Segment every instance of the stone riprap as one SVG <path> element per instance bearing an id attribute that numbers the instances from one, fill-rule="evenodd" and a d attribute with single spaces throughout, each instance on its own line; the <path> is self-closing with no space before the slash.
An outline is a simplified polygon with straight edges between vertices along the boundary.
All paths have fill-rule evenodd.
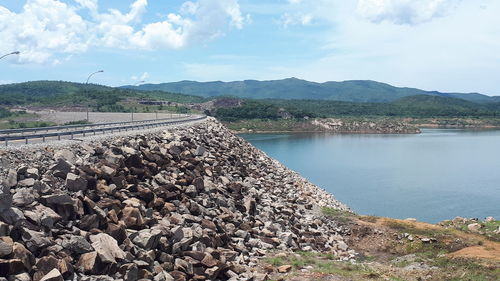
<path id="1" fill-rule="evenodd" d="M 326 118 L 322 119 L 315 119 L 310 122 L 317 129 L 329 132 L 340 133 L 356 133 L 379 134 L 416 134 L 421 133 L 420 129 L 417 127 L 401 121 L 387 120 L 382 120 L 374 121 L 369 119 L 359 120 L 352 120 L 346 119 L 346 120 L 331 118 Z"/>
<path id="2" fill-rule="evenodd" d="M 322 251 L 332 253 L 340 260 L 349 260 L 356 254 L 347 248 L 342 236 L 348 231 L 320 214 L 320 206 L 349 210 L 346 206 L 337 201 L 327 192 L 315 186 L 230 132 L 213 118 L 193 125 L 144 133 L 116 136 L 69 145 L 65 147 L 54 145 L 1 151 L 0 226 L 0 280 L 265 280 L 266 276 L 257 266 L 259 259 L 273 251 Z"/>

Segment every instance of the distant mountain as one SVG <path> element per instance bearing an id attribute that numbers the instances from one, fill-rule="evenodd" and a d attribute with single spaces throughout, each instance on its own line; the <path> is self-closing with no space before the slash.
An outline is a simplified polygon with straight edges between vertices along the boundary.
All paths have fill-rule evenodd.
<path id="1" fill-rule="evenodd" d="M 281 80 L 261 81 L 251 80 L 228 82 L 214 81 L 216 82 L 207 82 L 185 81 L 157 84 L 145 84 L 138 86 L 122 86 L 126 88 L 145 90 L 157 90 L 208 97 L 225 96 L 232 96 L 245 98 L 262 99 L 294 99 L 327 100 L 358 102 L 373 102 L 382 103 L 391 102 L 407 96 L 426 95 L 457 98 L 479 103 L 500 102 L 500 97 L 492 97 L 476 93 L 465 94 L 461 93 L 443 93 L 435 91 L 426 91 L 414 88 L 397 87 L 387 84 L 374 81 L 364 80 L 354 80 L 350 81 L 317 83 L 295 78 L 290 78 Z"/>
<path id="2" fill-rule="evenodd" d="M 206 100 L 198 96 L 194 96 L 179 94 L 175 94 L 163 91 L 146 91 L 111 87 L 93 84 L 88 84 L 60 81 L 32 81 L 28 82 L 0 85 L 0 105 L 16 105 L 29 104 L 58 105 L 67 105 L 76 106 L 89 103 L 97 104 L 105 102 L 110 105 L 129 98 L 138 99 L 160 99 L 183 103 L 192 102 L 202 102 Z"/>

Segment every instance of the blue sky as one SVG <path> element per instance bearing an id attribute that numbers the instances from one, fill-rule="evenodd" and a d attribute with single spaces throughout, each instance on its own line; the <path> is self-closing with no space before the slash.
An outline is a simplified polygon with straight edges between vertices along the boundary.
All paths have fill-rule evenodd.
<path id="1" fill-rule="evenodd" d="M 0 55 L 19 50 L 22 55 L 6 57 L 0 61 L 0 84 L 36 80 L 59 80 L 84 82 L 89 74 L 102 68 L 105 72 L 92 78 L 92 82 L 113 86 L 146 82 L 155 83 L 185 80 L 211 81 L 216 80 L 228 81 L 248 79 L 268 80 L 295 77 L 318 82 L 369 79 L 401 86 L 416 87 L 429 90 L 465 92 L 477 92 L 500 96 L 500 1 L 494 0 L 218 0 L 0 0 Z"/>

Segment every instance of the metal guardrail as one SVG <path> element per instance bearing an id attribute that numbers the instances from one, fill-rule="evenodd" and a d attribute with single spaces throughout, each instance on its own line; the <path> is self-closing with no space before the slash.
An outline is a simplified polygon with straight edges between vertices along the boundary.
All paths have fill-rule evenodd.
<path id="1" fill-rule="evenodd" d="M 104 132 L 111 131 L 112 134 L 115 130 L 119 132 L 138 129 L 142 129 L 158 127 L 168 125 L 174 125 L 181 124 L 194 121 L 202 120 L 207 118 L 207 116 L 203 116 L 194 118 L 166 121 L 162 122 L 146 123 L 124 126 L 107 128 L 96 128 L 83 130 L 63 132 L 58 132 L 38 134 L 27 135 L 21 136 L 6 136 L 0 137 L 0 141 L 3 141 L 7 147 L 9 141 L 24 140 L 27 145 L 29 139 L 42 139 L 44 143 L 47 138 L 52 137 L 56 137 L 60 141 L 62 136 L 70 136 L 72 140 L 75 135 L 83 135 L 84 137 L 88 134 L 92 134 L 94 135 L 99 132 L 106 133 Z M 154 121 L 159 121 L 157 120 L 151 120 Z"/>
<path id="2" fill-rule="evenodd" d="M 24 133 L 31 132 L 46 131 L 59 130 L 70 129 L 83 128 L 96 127 L 109 126 L 129 124 L 136 123 L 148 123 L 152 122 L 173 119 L 171 118 L 162 118 L 160 119 L 140 120 L 134 121 L 130 121 L 114 122 L 108 123 L 86 124 L 74 125 L 54 126 L 40 127 L 34 128 L 12 129 L 0 130 L 0 134 L 6 134 L 8 135 L 16 133 Z M 185 117 L 181 115 L 180 117 Z"/>

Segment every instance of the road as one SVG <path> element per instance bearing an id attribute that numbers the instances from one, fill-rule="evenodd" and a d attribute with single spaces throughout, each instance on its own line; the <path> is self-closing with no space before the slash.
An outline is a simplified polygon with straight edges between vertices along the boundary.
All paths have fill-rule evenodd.
<path id="1" fill-rule="evenodd" d="M 102 123 L 85 125 L 59 126 L 40 128 L 36 128 L 9 130 L 0 130 L 0 140 L 4 146 L 53 141 L 68 139 L 72 140 L 78 138 L 101 134 L 106 134 L 134 130 L 144 129 L 168 126 L 183 124 L 204 119 L 207 116 L 199 115 L 177 115 L 172 118 L 168 118 L 136 121 L 121 121 L 112 120 L 115 122 L 109 123 Z"/>
<path id="2" fill-rule="evenodd" d="M 29 113 L 34 113 L 38 115 L 38 120 L 52 122 L 58 124 L 64 124 L 69 122 L 76 121 L 86 120 L 86 112 L 69 112 L 47 111 L 34 111 Z M 94 123 L 104 123 L 117 122 L 132 121 L 132 113 L 89 112 L 89 122 Z M 139 120 L 147 120 L 169 118 L 183 116 L 183 114 L 161 113 L 133 113 L 133 117 L 134 121 Z"/>

